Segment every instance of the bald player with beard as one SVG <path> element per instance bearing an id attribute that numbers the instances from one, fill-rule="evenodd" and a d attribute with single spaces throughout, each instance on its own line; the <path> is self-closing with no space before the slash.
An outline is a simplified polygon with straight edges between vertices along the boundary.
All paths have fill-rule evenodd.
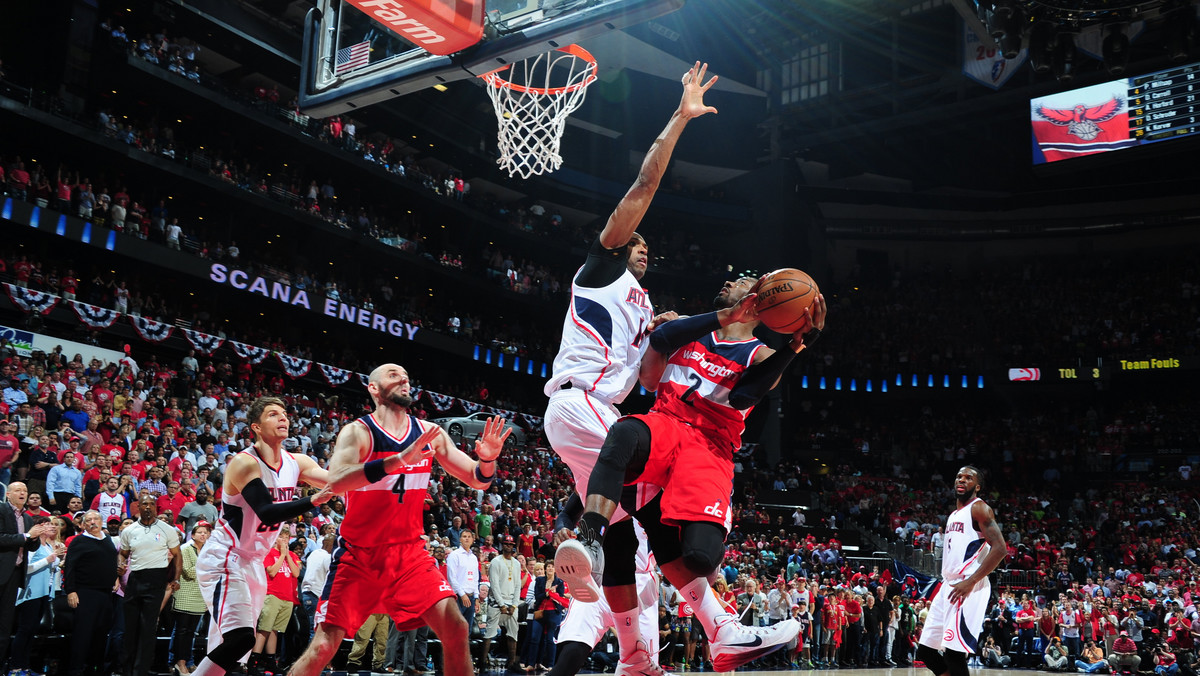
<path id="1" fill-rule="evenodd" d="M 459 610 L 453 590 L 423 544 L 423 510 L 434 459 L 449 473 L 476 490 L 487 490 L 496 476 L 496 461 L 512 428 L 505 429 L 503 417 L 490 417 L 475 449 L 478 461 L 457 448 L 443 429 L 410 416 L 412 386 L 407 371 L 397 364 L 385 364 L 372 371 L 367 387 L 375 406 L 374 412 L 347 425 L 339 433 L 329 466 L 329 485 L 335 493 L 345 493 L 346 512 L 315 615 L 317 627 L 312 641 L 290 672 L 294 676 L 316 676 L 329 663 L 346 634 L 353 634 L 370 614 L 387 613 L 401 632 L 428 625 L 442 642 L 443 674 L 462 676 L 474 673 L 470 662 L 467 624 Z"/>

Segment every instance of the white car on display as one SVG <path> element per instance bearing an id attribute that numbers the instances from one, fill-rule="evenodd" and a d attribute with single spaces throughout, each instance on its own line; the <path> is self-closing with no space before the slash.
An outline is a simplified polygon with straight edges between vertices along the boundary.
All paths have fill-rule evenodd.
<path id="1" fill-rule="evenodd" d="M 475 440 L 483 433 L 487 420 L 495 414 L 483 412 L 479 412 L 462 417 L 436 418 L 431 421 L 445 429 L 456 442 L 464 440 Z M 512 432 L 505 444 L 524 444 L 526 437 L 524 430 L 510 421 L 505 421 L 505 428 L 511 428 Z"/>

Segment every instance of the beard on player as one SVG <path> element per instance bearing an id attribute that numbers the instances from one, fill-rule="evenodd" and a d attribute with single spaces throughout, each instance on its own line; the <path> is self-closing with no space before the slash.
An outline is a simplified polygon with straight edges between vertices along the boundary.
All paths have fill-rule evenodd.
<path id="1" fill-rule="evenodd" d="M 410 395 L 397 392 L 393 392 L 388 394 L 388 400 L 393 404 L 399 407 L 407 409 L 411 407 L 413 400 Z"/>
<path id="2" fill-rule="evenodd" d="M 958 500 L 965 503 L 974 499 L 977 495 L 980 487 L 977 485 L 967 489 L 963 489 L 955 488 L 955 493 Z"/>

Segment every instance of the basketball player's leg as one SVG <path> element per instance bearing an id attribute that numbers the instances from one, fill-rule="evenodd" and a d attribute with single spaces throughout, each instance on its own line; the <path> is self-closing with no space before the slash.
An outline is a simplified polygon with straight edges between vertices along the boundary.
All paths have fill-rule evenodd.
<path id="1" fill-rule="evenodd" d="M 357 631 L 378 603 L 380 590 L 385 588 L 388 570 L 378 560 L 378 550 L 388 548 L 349 548 L 340 540 L 332 555 L 330 567 L 314 617 L 317 624 L 313 637 L 306 649 L 289 671 L 289 676 L 316 676 L 330 663 L 346 635 Z"/>
<path id="2" fill-rule="evenodd" d="M 947 630 L 957 629 L 950 624 L 954 613 L 949 598 L 950 585 L 943 582 L 928 609 L 928 613 L 919 639 L 915 657 L 923 662 L 928 669 L 936 676 L 951 676 L 951 662 L 957 662 L 946 635 Z M 965 676 L 966 662 L 965 654 L 961 653 L 963 657 L 961 663 L 962 673 L 954 676 Z"/>
<path id="3" fill-rule="evenodd" d="M 206 566 L 198 571 L 197 580 L 212 616 L 207 641 L 208 653 L 193 672 L 203 676 L 221 676 L 236 669 L 238 663 L 255 645 L 255 627 L 262 607 L 266 589 L 265 572 L 261 565 L 249 565 L 216 569 Z"/>
<path id="4" fill-rule="evenodd" d="M 784 647 L 800 633 L 800 623 L 792 618 L 768 627 L 756 628 L 746 627 L 724 608 L 712 590 L 710 582 L 719 574 L 719 567 L 724 557 L 725 526 L 711 521 L 687 521 L 677 526 L 667 525 L 663 522 L 678 523 L 679 510 L 664 511 L 663 501 L 668 499 L 666 491 L 637 512 L 636 516 L 646 529 L 651 548 L 663 574 L 681 593 L 685 601 L 689 603 L 709 640 L 710 655 L 715 668 L 721 671 L 730 671 L 750 661 Z M 707 515 L 714 519 L 724 518 L 714 515 Z"/>
<path id="5" fill-rule="evenodd" d="M 441 643 L 443 659 L 442 673 L 453 676 L 474 674 L 469 653 L 468 626 L 453 597 L 444 597 L 423 613 L 421 617 L 437 636 Z"/>
<path id="6" fill-rule="evenodd" d="M 287 676 L 317 676 L 332 660 L 347 633 L 344 627 L 323 622 L 318 624 L 311 641 L 301 656 L 293 665 L 289 671 Z"/>

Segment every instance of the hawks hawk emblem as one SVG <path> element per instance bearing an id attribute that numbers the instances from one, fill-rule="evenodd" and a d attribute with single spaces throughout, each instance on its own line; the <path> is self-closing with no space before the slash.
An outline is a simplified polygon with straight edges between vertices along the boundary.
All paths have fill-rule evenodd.
<path id="1" fill-rule="evenodd" d="M 1118 96 L 1105 103 L 1090 108 L 1080 103 L 1069 109 L 1054 109 L 1039 105 L 1035 112 L 1044 119 L 1056 125 L 1068 127 L 1068 133 L 1075 135 L 1085 141 L 1092 141 L 1098 136 L 1101 130 L 1098 124 L 1109 120 L 1123 110 L 1125 101 Z"/>

